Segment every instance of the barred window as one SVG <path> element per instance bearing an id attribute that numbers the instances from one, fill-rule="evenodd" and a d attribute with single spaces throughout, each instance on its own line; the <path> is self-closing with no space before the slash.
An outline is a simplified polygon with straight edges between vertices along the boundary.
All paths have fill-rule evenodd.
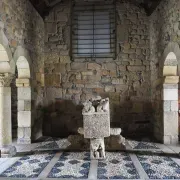
<path id="1" fill-rule="evenodd" d="M 115 58 L 116 43 L 115 12 L 115 5 L 114 1 L 102 2 L 97 2 L 97 1 L 93 3 L 92 2 L 88 2 L 81 4 L 77 2 L 74 2 L 73 6 L 72 23 L 72 57 L 75 58 L 81 58 L 79 57 L 87 58 L 85 57 L 94 58 L 103 58 L 110 57 Z"/>

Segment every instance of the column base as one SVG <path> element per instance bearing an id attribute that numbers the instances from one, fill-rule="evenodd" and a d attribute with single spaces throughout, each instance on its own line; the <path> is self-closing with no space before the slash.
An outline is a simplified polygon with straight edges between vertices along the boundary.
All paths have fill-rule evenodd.
<path id="1" fill-rule="evenodd" d="M 18 127 L 18 138 L 17 143 L 20 144 L 31 144 L 31 127 Z"/>
<path id="2" fill-rule="evenodd" d="M 164 135 L 163 138 L 163 143 L 169 145 L 177 145 L 179 143 L 179 139 L 177 135 L 176 136 L 170 135 Z"/>
<path id="3" fill-rule="evenodd" d="M 1 156 L 2 158 L 6 158 L 13 157 L 16 153 L 17 152 L 15 146 L 7 145 L 0 147 L 1 152 Z"/>
<path id="4" fill-rule="evenodd" d="M 17 140 L 17 144 L 31 144 L 31 139 L 29 138 L 20 138 Z"/>

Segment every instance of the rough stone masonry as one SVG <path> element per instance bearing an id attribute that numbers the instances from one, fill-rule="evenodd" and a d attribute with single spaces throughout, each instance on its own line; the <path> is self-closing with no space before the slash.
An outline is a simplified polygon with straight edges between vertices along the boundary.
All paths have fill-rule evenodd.
<path id="1" fill-rule="evenodd" d="M 149 46 L 149 19 L 146 15 L 143 9 L 129 3 L 118 0 L 116 5 L 117 25 L 117 55 L 115 60 L 108 58 L 92 60 L 88 58 L 71 60 L 70 53 L 71 8 L 70 1 L 65 1 L 58 6 L 55 7 L 45 19 L 45 26 L 46 30 L 45 39 L 45 87 L 47 110 L 52 114 L 46 117 L 44 131 L 46 134 L 53 135 L 57 135 L 60 128 L 62 133 L 66 127 L 67 131 L 63 135 L 73 133 L 82 123 L 81 109 L 79 111 L 79 106 L 85 101 L 98 95 L 102 97 L 107 97 L 110 99 L 111 115 L 111 125 L 121 127 L 127 134 L 149 133 L 151 124 L 151 113 L 152 113 L 150 89 L 150 61 L 149 57 L 150 53 Z M 50 124 L 53 126 L 51 132 L 48 128 Z M 71 111 L 66 111 L 67 103 Z M 61 106 L 61 110 L 57 108 Z M 57 119 L 61 119 L 61 121 L 57 121 Z M 71 104 L 72 101 L 74 105 Z"/>

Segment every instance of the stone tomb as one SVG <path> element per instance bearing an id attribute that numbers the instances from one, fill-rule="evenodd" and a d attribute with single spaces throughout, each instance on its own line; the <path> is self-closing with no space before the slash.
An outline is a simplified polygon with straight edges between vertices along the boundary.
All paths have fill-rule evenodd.
<path id="1" fill-rule="evenodd" d="M 83 114 L 83 118 L 84 128 L 83 127 L 84 138 L 86 138 L 90 139 L 90 143 L 91 159 L 104 159 L 105 157 L 105 150 L 104 137 L 109 137 L 110 135 L 110 119 L 109 102 L 109 98 L 103 99 L 101 99 L 101 97 L 96 98 L 98 99 L 92 99 L 88 101 L 87 101 L 83 104 L 84 106 L 82 113 Z"/>

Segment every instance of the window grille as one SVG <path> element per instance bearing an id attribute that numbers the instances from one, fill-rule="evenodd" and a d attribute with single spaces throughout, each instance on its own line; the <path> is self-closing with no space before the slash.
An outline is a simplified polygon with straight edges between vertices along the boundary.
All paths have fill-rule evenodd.
<path id="1" fill-rule="evenodd" d="M 73 2 L 72 11 L 72 58 L 115 58 L 116 52 L 116 15 L 115 0 L 104 1 L 100 1 L 88 2 L 84 3 L 76 1 Z"/>

